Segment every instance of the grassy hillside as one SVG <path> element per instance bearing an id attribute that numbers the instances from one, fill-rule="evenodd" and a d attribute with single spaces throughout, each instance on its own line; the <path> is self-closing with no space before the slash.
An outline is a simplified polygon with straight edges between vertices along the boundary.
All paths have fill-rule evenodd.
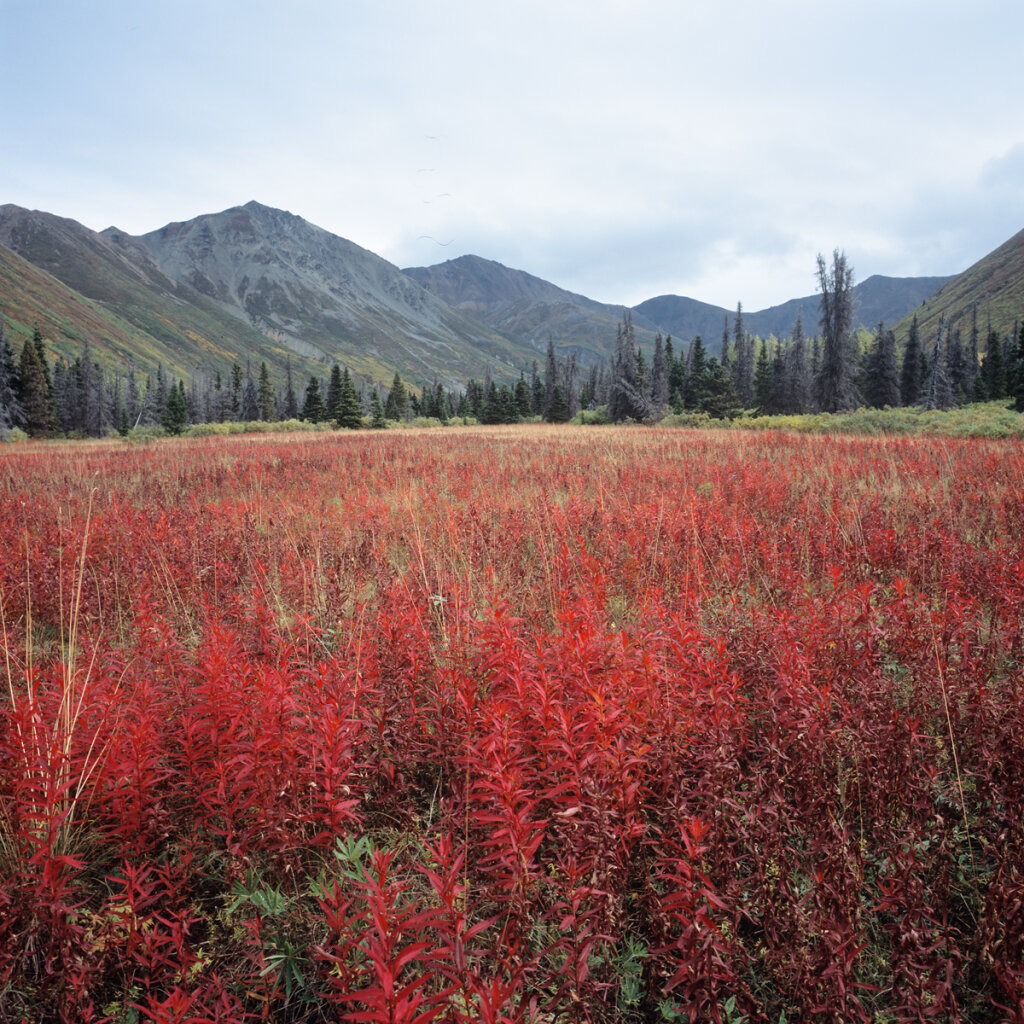
<path id="1" fill-rule="evenodd" d="M 991 253 L 960 274 L 950 279 L 911 313 L 902 319 L 896 327 L 897 337 L 904 340 L 913 316 L 917 315 L 922 338 L 928 342 L 935 336 L 940 318 L 944 315 L 950 325 L 959 325 L 965 334 L 970 331 L 973 315 L 977 309 L 979 329 L 984 339 L 989 324 L 1002 334 L 1007 334 L 1024 314 L 1024 229 Z"/>

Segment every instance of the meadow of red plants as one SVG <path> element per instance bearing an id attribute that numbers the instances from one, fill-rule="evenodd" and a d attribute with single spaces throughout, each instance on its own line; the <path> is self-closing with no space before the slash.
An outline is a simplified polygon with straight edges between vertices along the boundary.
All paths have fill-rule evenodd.
<path id="1" fill-rule="evenodd" d="M 149 444 L 22 444 L 0 450 L 0 587 L 3 653 L 0 722 L 0 1020 L 222 1024 L 262 1021 L 462 1022 L 761 1021 L 1024 1021 L 1024 448 L 1019 441 L 839 438 L 672 430 L 519 428 L 193 439 Z"/>

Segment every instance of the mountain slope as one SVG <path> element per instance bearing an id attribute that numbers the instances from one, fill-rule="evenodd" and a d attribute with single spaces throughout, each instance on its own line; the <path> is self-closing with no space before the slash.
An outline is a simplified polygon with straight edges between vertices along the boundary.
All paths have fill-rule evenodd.
<path id="1" fill-rule="evenodd" d="M 190 377 L 199 366 L 226 371 L 235 360 L 243 364 L 248 356 L 282 369 L 289 350 L 234 319 L 207 299 L 180 288 L 160 271 L 144 247 L 114 228 L 100 235 L 72 220 L 8 205 L 0 207 L 0 245 L 4 254 L 5 280 L 0 302 L 16 333 L 27 333 L 37 323 L 56 351 L 71 359 L 81 354 L 81 344 L 88 333 L 94 357 L 110 369 L 122 369 L 131 361 L 145 373 L 161 364 L 176 376 Z M 297 360 L 297 370 L 306 361 Z"/>
<path id="2" fill-rule="evenodd" d="M 914 313 L 918 316 L 921 337 L 929 344 L 936 334 L 940 318 L 944 316 L 950 326 L 959 326 L 965 335 L 970 332 L 975 310 L 984 348 L 984 337 L 989 325 L 1003 335 L 1009 333 L 1024 313 L 1024 229 L 966 270 L 945 282 L 940 288 L 900 321 L 895 331 L 900 339 L 905 337 Z"/>
<path id="3" fill-rule="evenodd" d="M 380 257 L 293 214 L 254 203 L 167 226 L 138 238 L 162 272 L 181 286 L 194 290 L 238 320 L 314 359 L 345 361 L 358 373 L 385 380 L 397 369 L 414 382 L 426 382 L 438 376 L 449 384 L 488 372 L 507 377 L 526 363 L 523 348 L 457 312 Z"/>
<path id="4" fill-rule="evenodd" d="M 471 254 L 429 267 L 406 268 L 403 272 L 449 305 L 479 320 L 504 336 L 529 345 L 543 353 L 550 337 L 560 352 L 574 351 L 582 363 L 592 363 L 608 358 L 614 350 L 617 328 L 627 307 L 601 303 L 568 291 L 526 272 L 508 268 L 499 263 Z M 641 315 L 634 322 L 638 340 L 649 346 L 653 341 L 654 325 Z"/>
<path id="5" fill-rule="evenodd" d="M 437 379 L 452 387 L 473 376 L 511 379 L 533 359 L 534 351 L 494 332 L 443 303 L 382 258 L 290 214 L 252 203 L 134 237 L 113 227 L 97 233 L 72 220 L 11 205 L 0 207 L 0 246 L 4 247 L 4 284 L 0 305 L 17 338 L 38 323 L 54 349 L 73 360 L 88 333 L 95 358 L 112 370 L 132 361 L 144 373 L 161 364 L 174 375 L 190 379 L 198 370 L 227 372 L 233 362 L 267 361 L 279 381 L 290 358 L 298 381 L 309 375 L 325 376 L 334 361 L 345 363 L 361 377 L 388 384 L 396 371 L 412 384 L 425 384 Z"/>

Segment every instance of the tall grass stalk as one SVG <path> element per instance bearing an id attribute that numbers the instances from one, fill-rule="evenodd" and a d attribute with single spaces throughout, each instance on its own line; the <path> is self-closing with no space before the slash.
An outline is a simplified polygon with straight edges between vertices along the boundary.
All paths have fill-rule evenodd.
<path id="1" fill-rule="evenodd" d="M 97 645 L 84 666 L 79 665 L 82 604 L 93 497 L 90 493 L 81 545 L 74 564 L 70 594 L 64 594 L 63 559 L 59 559 L 60 650 L 59 699 L 53 708 L 37 674 L 31 599 L 31 577 L 27 566 L 23 690 L 16 680 L 20 673 L 12 662 L 12 639 L 1 594 L 0 611 L 14 760 L 22 775 L 14 782 L 24 795 L 18 808 L 0 807 L 0 850 L 10 866 L 20 860 L 19 838 L 56 857 L 68 856 L 74 849 L 90 803 L 94 781 L 115 734 L 107 719 L 115 713 L 117 693 L 124 675 L 115 684 L 101 721 L 87 738 L 85 718 L 96 667 Z M 84 743 L 85 748 L 76 764 L 75 749 Z"/>

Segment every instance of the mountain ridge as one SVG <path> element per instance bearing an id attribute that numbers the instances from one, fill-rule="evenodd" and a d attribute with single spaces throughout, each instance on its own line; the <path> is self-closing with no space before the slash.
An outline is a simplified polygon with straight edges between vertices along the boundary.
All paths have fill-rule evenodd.
<path id="1" fill-rule="evenodd" d="M 561 355 L 573 353 L 583 365 L 604 360 L 612 353 L 622 316 L 630 314 L 638 341 L 648 348 L 659 331 L 684 344 L 699 332 L 712 348 L 736 312 L 681 296 L 658 296 L 632 307 L 601 302 L 480 256 L 466 255 L 428 267 L 398 268 L 376 254 L 297 215 L 252 201 L 134 236 L 113 225 L 97 233 L 70 219 L 9 204 L 0 207 L 0 311 L 22 337 L 36 321 L 50 324 L 55 350 L 73 359 L 88 334 L 94 352 L 111 366 L 133 361 L 150 370 L 160 363 L 179 376 L 228 369 L 233 362 L 266 361 L 280 373 L 289 361 L 297 374 L 325 376 L 333 362 L 343 363 L 364 380 L 388 384 L 395 371 L 415 387 L 439 381 L 452 388 L 472 378 L 511 380 L 541 358 L 550 338 Z M 927 307 L 959 278 L 892 278 L 874 274 L 856 286 L 860 322 L 869 328 Z M 787 336 L 801 311 L 806 335 L 817 333 L 817 294 L 743 314 L 745 330 L 764 336 Z M 1019 274 L 1024 304 L 1024 232 L 1017 233 L 1005 271 L 985 279 L 997 292 Z"/>

